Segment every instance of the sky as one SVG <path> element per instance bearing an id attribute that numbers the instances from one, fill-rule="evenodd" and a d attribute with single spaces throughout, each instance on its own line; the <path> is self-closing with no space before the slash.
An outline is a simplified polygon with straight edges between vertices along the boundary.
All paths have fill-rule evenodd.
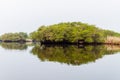
<path id="1" fill-rule="evenodd" d="M 120 32 L 120 10 L 120 0 L 0 0 L 0 34 L 2 34 L 10 32 L 25 32 L 29 33 L 33 31 L 37 30 L 37 28 L 43 25 L 47 25 L 56 24 L 62 22 L 71 22 L 75 21 L 78 22 L 78 21 L 95 25 L 98 27 L 105 29 L 114 30 L 112 31 Z"/>

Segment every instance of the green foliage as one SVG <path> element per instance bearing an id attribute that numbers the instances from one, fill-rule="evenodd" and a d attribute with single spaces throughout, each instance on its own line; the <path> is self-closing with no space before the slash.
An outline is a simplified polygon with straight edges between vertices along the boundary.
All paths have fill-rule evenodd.
<path id="1" fill-rule="evenodd" d="M 85 42 L 92 43 L 97 42 L 95 43 L 100 43 L 105 42 L 106 37 L 109 36 L 116 36 L 120 37 L 120 34 L 112 31 L 100 29 L 98 28 L 94 25 L 90 25 L 85 23 L 77 22 L 71 22 L 66 23 L 61 23 L 48 26 L 41 26 L 38 30 L 31 33 L 30 35 L 32 39 L 45 42 L 46 41 L 56 42 L 67 41 L 73 43 L 78 41 L 79 40 L 85 40 Z"/>
<path id="2" fill-rule="evenodd" d="M 116 32 L 108 30 L 103 30 L 104 34 L 104 36 L 111 36 L 120 37 L 120 34 Z"/>
<path id="3" fill-rule="evenodd" d="M 16 41 L 20 40 L 24 40 L 28 37 L 27 33 L 21 32 L 17 33 L 6 33 L 2 35 L 1 34 L 1 38 L 0 36 L 1 40 L 6 41 L 4 40 Z"/>

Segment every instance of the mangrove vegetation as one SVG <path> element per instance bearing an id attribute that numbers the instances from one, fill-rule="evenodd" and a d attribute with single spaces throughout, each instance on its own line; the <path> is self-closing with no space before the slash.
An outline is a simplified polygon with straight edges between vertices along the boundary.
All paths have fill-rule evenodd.
<path id="1" fill-rule="evenodd" d="M 32 32 L 28 35 L 26 35 L 28 34 L 24 32 L 12 33 L 6 33 L 0 36 L 0 41 L 5 42 L 24 42 L 28 41 L 31 42 L 35 41 L 33 42 L 48 43 L 76 43 L 74 44 L 79 43 L 97 43 L 104 44 L 102 43 L 109 44 L 120 44 L 120 33 L 115 32 L 113 31 L 101 29 L 95 26 L 96 25 L 91 25 L 86 23 L 78 22 L 63 22 L 65 23 L 61 23 L 52 25 L 44 26 L 44 25 L 39 27 L 37 30 Z"/>
<path id="2" fill-rule="evenodd" d="M 38 30 L 31 33 L 30 32 L 30 37 L 34 40 L 39 41 L 43 43 L 57 43 L 61 42 L 70 43 L 77 43 L 80 39 L 80 41 L 84 41 L 86 43 L 116 43 L 114 42 L 119 43 L 120 41 L 120 34 L 116 32 L 108 30 L 101 29 L 97 27 L 94 25 L 90 25 L 86 23 L 78 22 L 65 22 L 67 23 L 62 23 L 46 26 L 42 26 L 38 28 Z"/>
<path id="3" fill-rule="evenodd" d="M 0 36 L 0 40 L 2 40 L 4 42 L 25 42 L 28 37 L 27 33 L 21 32 L 17 33 L 6 33 Z"/>

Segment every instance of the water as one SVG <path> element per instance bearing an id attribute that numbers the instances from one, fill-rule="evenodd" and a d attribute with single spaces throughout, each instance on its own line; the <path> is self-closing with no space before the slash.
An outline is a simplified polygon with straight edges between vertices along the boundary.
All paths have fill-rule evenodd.
<path id="1" fill-rule="evenodd" d="M 40 46 L 39 44 L 28 44 L 8 43 L 1 43 L 0 50 L 0 80 L 120 80 L 120 56 L 120 52 L 119 54 L 120 49 L 119 46 L 102 46 L 104 45 L 98 46 L 82 46 L 82 48 L 78 48 L 78 46 L 74 46 L 72 45 L 70 46 L 66 45 L 62 46 L 48 45 L 45 46 L 45 45 Z"/>

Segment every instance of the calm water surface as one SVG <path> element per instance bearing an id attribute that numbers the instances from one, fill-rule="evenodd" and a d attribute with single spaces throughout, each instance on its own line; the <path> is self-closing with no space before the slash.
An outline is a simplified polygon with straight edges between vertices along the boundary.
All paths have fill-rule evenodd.
<path id="1" fill-rule="evenodd" d="M 8 43 L 1 43 L 0 50 L 0 80 L 120 80 L 120 51 L 120 47 L 118 46 L 102 46 L 104 45 L 98 46 L 82 46 L 82 48 L 78 48 L 78 46 L 54 46 L 49 45 L 45 46 L 45 45 L 40 46 L 39 44 L 32 45 L 28 44 Z"/>

